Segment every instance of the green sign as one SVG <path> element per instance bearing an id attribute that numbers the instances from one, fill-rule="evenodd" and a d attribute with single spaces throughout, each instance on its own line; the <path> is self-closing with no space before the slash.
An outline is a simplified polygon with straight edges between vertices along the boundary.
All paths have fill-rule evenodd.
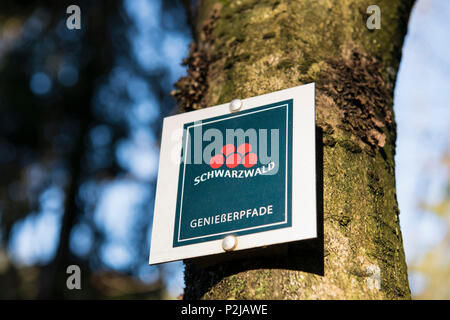
<path id="1" fill-rule="evenodd" d="M 236 99 L 227 103 L 164 118 L 162 134 L 151 238 L 149 263 L 154 264 L 255 248 L 317 237 L 315 125 L 315 85 L 311 83 L 240 100 Z"/>
<path id="2" fill-rule="evenodd" d="M 293 105 L 293 99 L 288 99 L 280 102 L 264 105 L 235 113 L 231 113 L 184 124 L 182 147 L 182 158 L 179 167 L 178 186 L 173 239 L 173 247 L 177 247 L 224 238 L 227 234 L 242 235 L 289 227 L 292 222 L 291 204 Z"/>

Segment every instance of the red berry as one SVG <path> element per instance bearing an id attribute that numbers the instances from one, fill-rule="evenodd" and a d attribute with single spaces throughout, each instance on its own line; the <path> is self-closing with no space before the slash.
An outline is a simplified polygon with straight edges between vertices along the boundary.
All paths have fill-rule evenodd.
<path id="1" fill-rule="evenodd" d="M 229 155 L 226 160 L 226 166 L 229 168 L 234 168 L 239 165 L 241 161 L 241 157 L 239 154 L 235 153 L 234 153 L 230 155 Z"/>
<path id="2" fill-rule="evenodd" d="M 228 145 L 223 146 L 221 152 L 222 150 L 222 153 L 226 156 L 227 156 L 235 151 L 235 149 L 234 145 L 230 144 L 226 144 Z"/>
<path id="3" fill-rule="evenodd" d="M 214 169 L 220 168 L 224 163 L 225 162 L 225 158 L 222 154 L 218 154 L 214 156 L 210 159 L 210 166 Z"/>
<path id="4" fill-rule="evenodd" d="M 237 152 L 238 152 L 242 155 L 244 155 L 251 151 L 252 150 L 252 146 L 248 143 L 244 143 L 242 144 L 237 148 Z"/>
<path id="5" fill-rule="evenodd" d="M 249 153 L 244 157 L 243 162 L 244 167 L 249 168 L 255 165 L 257 162 L 258 157 L 257 156 L 255 153 Z"/>

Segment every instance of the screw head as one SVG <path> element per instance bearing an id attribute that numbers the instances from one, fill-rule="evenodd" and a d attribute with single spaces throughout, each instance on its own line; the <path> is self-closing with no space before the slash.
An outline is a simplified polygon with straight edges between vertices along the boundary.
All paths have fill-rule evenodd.
<path id="1" fill-rule="evenodd" d="M 230 103 L 230 110 L 231 112 L 235 112 L 240 110 L 242 106 L 242 101 L 239 99 L 233 99 Z"/>
<path id="2" fill-rule="evenodd" d="M 231 251 L 235 249 L 237 245 L 237 238 L 233 235 L 229 235 L 225 237 L 222 242 L 222 247 L 224 251 Z"/>

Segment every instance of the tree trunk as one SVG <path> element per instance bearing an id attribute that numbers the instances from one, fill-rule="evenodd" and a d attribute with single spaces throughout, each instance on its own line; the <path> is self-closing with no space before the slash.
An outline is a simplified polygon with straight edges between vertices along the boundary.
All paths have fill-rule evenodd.
<path id="1" fill-rule="evenodd" d="M 193 25 L 195 39 L 186 62 L 189 66 L 188 76 L 179 80 L 175 94 L 184 111 L 225 103 L 235 98 L 246 98 L 311 82 L 316 82 L 316 124 L 320 139 L 318 143 L 319 185 L 319 213 L 319 239 L 288 244 L 286 256 L 266 258 L 262 256 L 202 268 L 194 261 L 185 261 L 185 299 L 409 299 L 410 295 L 395 188 L 394 161 L 396 130 L 393 114 L 393 92 L 404 37 L 413 1 L 399 0 L 372 1 L 354 0 L 300 0 L 296 1 L 278 0 L 204 0 L 189 9 L 196 9 Z M 365 12 L 374 1 L 381 8 L 381 29 L 369 30 L 365 24 L 370 15 Z"/>

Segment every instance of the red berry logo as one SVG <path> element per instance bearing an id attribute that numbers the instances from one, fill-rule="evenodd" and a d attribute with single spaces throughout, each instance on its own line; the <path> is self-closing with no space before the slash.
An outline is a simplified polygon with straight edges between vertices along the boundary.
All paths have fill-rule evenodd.
<path id="1" fill-rule="evenodd" d="M 250 144 L 246 143 L 242 143 L 236 150 L 233 144 L 228 144 L 223 146 L 220 153 L 216 155 L 211 158 L 210 163 L 211 168 L 216 169 L 220 168 L 225 162 L 227 167 L 232 169 L 236 167 L 240 164 L 247 168 L 254 166 L 257 162 L 258 157 L 255 153 L 251 153 L 252 148 Z"/>

